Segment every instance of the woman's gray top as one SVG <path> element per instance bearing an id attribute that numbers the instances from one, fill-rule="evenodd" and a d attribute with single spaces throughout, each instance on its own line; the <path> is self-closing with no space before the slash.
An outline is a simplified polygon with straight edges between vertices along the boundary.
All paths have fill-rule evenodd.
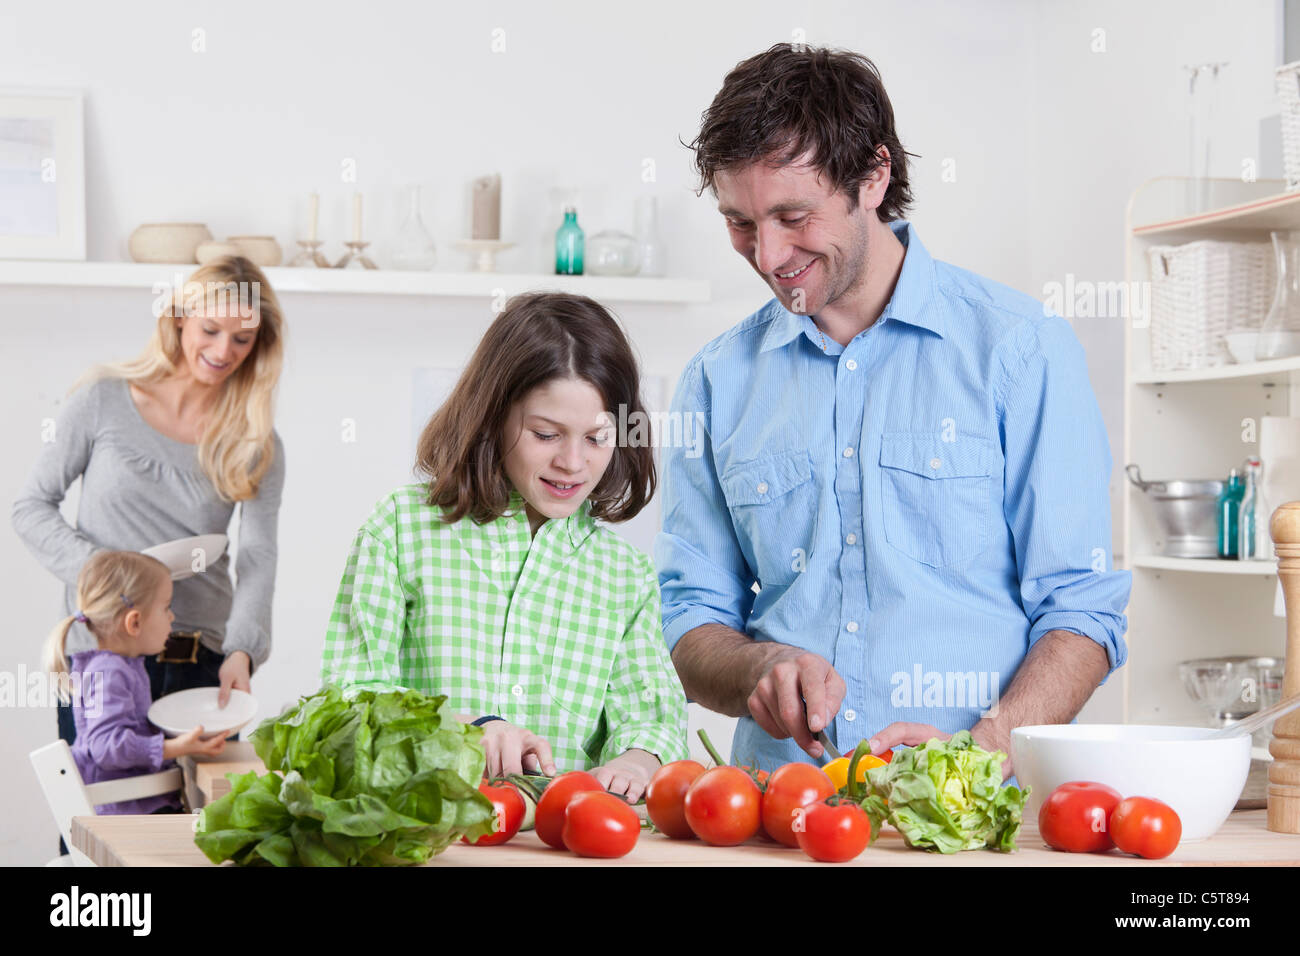
<path id="1" fill-rule="evenodd" d="M 66 584 L 65 603 L 68 615 L 76 613 L 76 581 L 83 564 L 94 552 L 105 549 L 138 551 L 168 541 L 202 534 L 227 533 L 235 505 L 222 500 L 198 463 L 198 446 L 175 441 L 151 427 L 138 411 L 125 378 L 103 378 L 72 394 L 12 511 L 13 527 L 41 563 Z M 200 573 L 174 583 L 174 630 L 202 630 L 201 644 L 221 654 L 245 650 L 255 667 L 263 664 L 270 654 L 272 601 L 277 559 L 277 521 L 285 473 L 284 449 L 278 434 L 273 432 L 274 457 L 255 498 L 241 502 L 235 574 L 239 585 L 231 587 L 229 550 Z M 69 527 L 58 509 L 68 489 L 79 476 L 82 480 L 76 527 Z M 96 648 L 95 638 L 80 624 L 74 624 L 67 641 L 68 654 Z"/>

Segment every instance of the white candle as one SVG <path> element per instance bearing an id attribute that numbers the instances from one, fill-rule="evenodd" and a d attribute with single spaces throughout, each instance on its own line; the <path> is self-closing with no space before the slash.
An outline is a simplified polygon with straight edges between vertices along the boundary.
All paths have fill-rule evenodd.
<path id="1" fill-rule="evenodd" d="M 354 193 L 353 212 L 353 237 L 352 242 L 362 242 L 362 196 L 360 192 Z"/>
<path id="2" fill-rule="evenodd" d="M 316 241 L 317 237 L 319 204 L 319 193 L 312 193 L 310 199 L 310 220 L 309 241 Z"/>

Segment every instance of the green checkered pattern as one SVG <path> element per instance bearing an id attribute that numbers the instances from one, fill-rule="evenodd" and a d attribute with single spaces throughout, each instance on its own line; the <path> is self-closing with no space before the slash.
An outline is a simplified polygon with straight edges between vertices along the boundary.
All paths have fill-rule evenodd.
<path id="1" fill-rule="evenodd" d="M 323 682 L 376 690 L 408 688 L 429 694 L 446 694 L 453 711 L 476 715 L 496 714 L 547 739 L 559 770 L 590 769 L 634 747 L 654 753 L 664 762 L 686 758 L 686 699 L 662 636 L 657 574 L 649 557 L 591 519 L 589 501 L 569 518 L 547 520 L 532 538 L 522 496 L 513 490 L 507 516 L 480 526 L 467 517 L 449 526 L 440 520 L 441 509 L 426 504 L 428 485 L 413 483 L 381 499 L 354 539 L 332 613 L 322 658 Z"/>

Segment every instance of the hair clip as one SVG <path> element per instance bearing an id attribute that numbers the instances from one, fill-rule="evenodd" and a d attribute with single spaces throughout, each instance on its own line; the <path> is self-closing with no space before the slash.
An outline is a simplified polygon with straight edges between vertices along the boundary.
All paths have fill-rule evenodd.
<path id="1" fill-rule="evenodd" d="M 127 608 L 133 608 L 134 606 L 133 602 L 129 600 L 125 594 L 120 595 L 122 601 Z"/>

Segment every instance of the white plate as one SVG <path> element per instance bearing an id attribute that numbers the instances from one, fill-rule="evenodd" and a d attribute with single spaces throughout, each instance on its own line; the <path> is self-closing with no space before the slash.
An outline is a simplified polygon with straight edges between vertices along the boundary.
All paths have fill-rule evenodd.
<path id="1" fill-rule="evenodd" d="M 187 579 L 196 573 L 193 568 L 196 558 L 202 556 L 204 568 L 217 561 L 224 553 L 229 539 L 225 534 L 206 534 L 166 542 L 143 550 L 142 553 L 154 557 L 170 569 L 173 581 Z"/>
<path id="2" fill-rule="evenodd" d="M 258 709 L 256 699 L 246 692 L 232 689 L 230 698 L 225 709 L 218 709 L 218 687 L 200 687 L 177 692 L 159 699 L 153 703 L 148 712 L 148 719 L 169 736 L 177 736 L 188 732 L 199 726 L 204 727 L 204 738 L 215 736 L 229 736 L 243 727 L 254 717 Z"/>

